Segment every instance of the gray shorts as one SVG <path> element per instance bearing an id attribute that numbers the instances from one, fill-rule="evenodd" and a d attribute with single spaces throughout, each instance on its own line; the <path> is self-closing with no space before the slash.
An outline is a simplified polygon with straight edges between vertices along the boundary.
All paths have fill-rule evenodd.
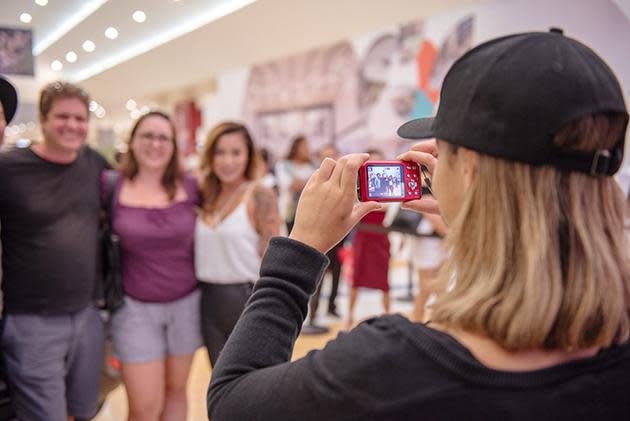
<path id="1" fill-rule="evenodd" d="M 26 420 L 67 421 L 67 416 L 73 416 L 79 419 L 89 419 L 94 416 L 98 407 L 98 393 L 103 363 L 104 339 L 104 329 L 98 310 L 91 307 L 66 315 L 45 316 L 26 314 L 8 314 L 4 315 L 1 343 L 3 357 L 9 382 L 12 390 L 13 402 L 18 419 Z"/>
<path id="2" fill-rule="evenodd" d="M 164 303 L 149 303 L 136 300 L 126 295 L 124 305 L 113 314 L 111 327 L 115 353 L 122 362 L 137 363 L 164 359 L 168 356 L 193 354 L 202 345 L 199 310 L 200 304 L 200 293 L 197 289 L 186 296 L 175 301 Z"/>

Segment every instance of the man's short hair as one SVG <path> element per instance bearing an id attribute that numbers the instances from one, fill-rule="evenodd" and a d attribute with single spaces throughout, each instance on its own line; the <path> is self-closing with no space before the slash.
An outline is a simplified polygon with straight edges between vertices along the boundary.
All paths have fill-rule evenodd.
<path id="1" fill-rule="evenodd" d="M 81 101 L 89 112 L 89 106 L 90 98 L 88 93 L 78 86 L 68 82 L 62 81 L 56 81 L 50 83 L 43 88 L 40 94 L 39 107 L 40 116 L 46 117 L 50 111 L 55 100 L 63 98 L 75 98 Z"/>

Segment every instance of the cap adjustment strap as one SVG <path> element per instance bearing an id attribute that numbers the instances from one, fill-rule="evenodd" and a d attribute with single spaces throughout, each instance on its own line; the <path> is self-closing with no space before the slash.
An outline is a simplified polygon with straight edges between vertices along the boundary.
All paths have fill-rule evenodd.
<path id="1" fill-rule="evenodd" d="M 608 174 L 609 169 L 611 164 L 612 157 L 609 150 L 602 149 L 596 151 L 593 157 L 590 170 L 590 175 L 597 175 Z"/>

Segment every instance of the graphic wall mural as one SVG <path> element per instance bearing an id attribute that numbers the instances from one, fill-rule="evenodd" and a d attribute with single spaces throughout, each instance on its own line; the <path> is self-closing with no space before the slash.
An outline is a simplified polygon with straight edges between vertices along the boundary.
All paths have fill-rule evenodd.
<path id="1" fill-rule="evenodd" d="M 435 45 L 423 36 L 423 22 L 412 22 L 373 37 L 364 52 L 359 53 L 349 40 L 279 60 L 252 67 L 247 80 L 242 113 L 243 120 L 249 124 L 259 145 L 272 151 L 276 157 L 285 154 L 293 137 L 298 133 L 308 136 L 314 151 L 329 143 L 335 144 L 342 152 L 362 151 L 371 148 L 381 149 L 388 155 L 396 153 L 400 146 L 394 135 L 397 127 L 409 118 L 433 115 L 443 76 L 452 62 L 472 46 L 474 18 L 468 15 L 456 24 L 441 45 Z"/>
<path id="2" fill-rule="evenodd" d="M 342 153 L 363 151 L 373 148 L 381 149 L 388 160 L 410 146 L 397 137 L 396 130 L 407 119 L 433 115 L 439 100 L 439 91 L 446 72 L 455 60 L 472 47 L 492 38 L 512 33 L 534 31 L 545 31 L 552 27 L 563 28 L 565 34 L 590 46 L 607 61 L 614 70 L 624 90 L 626 98 L 630 98 L 630 62 L 625 48 L 619 48 L 619 39 L 630 39 L 630 19 L 612 0 L 498 0 L 485 2 L 438 15 L 385 28 L 379 31 L 276 60 L 224 73 L 217 78 L 217 92 L 202 105 L 204 125 L 200 132 L 205 133 L 217 122 L 227 119 L 244 121 L 251 128 L 257 144 L 270 150 L 274 158 L 285 157 L 291 139 L 300 133 L 308 136 L 314 151 L 326 143 L 334 143 Z M 627 177 L 626 188 L 630 191 L 630 154 L 626 154 L 624 169 L 619 178 Z"/>

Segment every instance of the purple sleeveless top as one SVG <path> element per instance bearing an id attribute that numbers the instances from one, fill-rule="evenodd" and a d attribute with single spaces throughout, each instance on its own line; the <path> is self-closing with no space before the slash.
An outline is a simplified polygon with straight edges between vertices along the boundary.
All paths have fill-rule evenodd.
<path id="1" fill-rule="evenodd" d="M 112 213 L 112 229 L 120 238 L 123 287 L 126 294 L 137 300 L 147 302 L 170 302 L 185 296 L 194 290 L 197 284 L 194 269 L 194 236 L 196 216 L 196 207 L 201 203 L 197 183 L 192 176 L 186 175 L 182 183 L 188 196 L 186 200 L 164 208 L 150 208 L 121 205 L 118 200 L 124 176 L 119 175 L 114 193 L 116 198 Z"/>

